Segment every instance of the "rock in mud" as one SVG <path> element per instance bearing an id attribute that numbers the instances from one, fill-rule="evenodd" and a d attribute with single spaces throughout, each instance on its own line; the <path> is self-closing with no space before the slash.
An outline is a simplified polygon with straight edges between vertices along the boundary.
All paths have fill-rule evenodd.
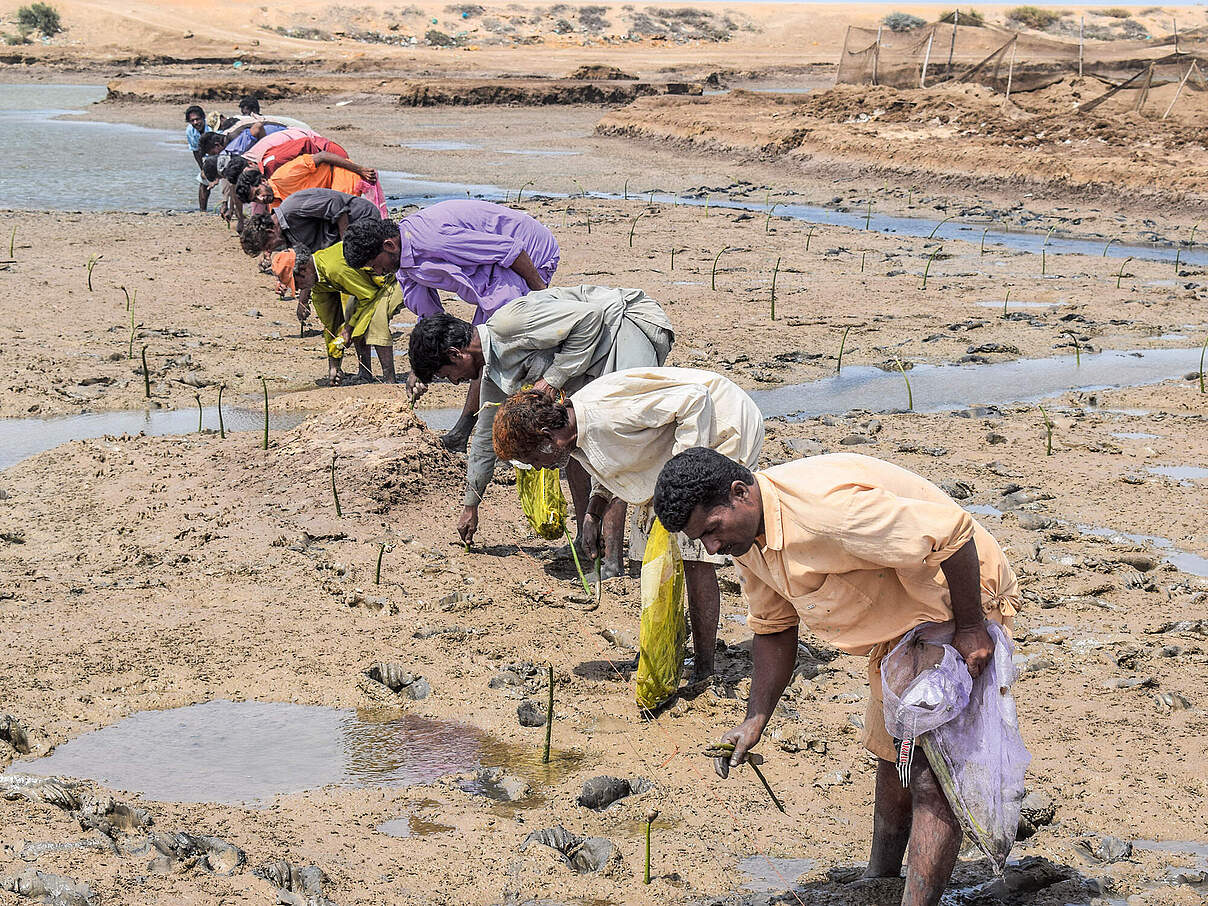
<path id="1" fill-rule="evenodd" d="M 358 686 L 373 698 L 380 700 L 392 700 L 399 696 L 412 700 L 423 700 L 432 692 L 429 682 L 420 675 L 408 672 L 398 664 L 379 662 L 364 672 L 358 682 Z"/>
<path id="2" fill-rule="evenodd" d="M 90 906 L 98 902 L 89 886 L 66 877 L 43 872 L 30 868 L 20 875 L 13 877 L 0 879 L 0 889 L 52 906 Z"/>
<path id="3" fill-rule="evenodd" d="M 457 782 L 460 789 L 472 795 L 484 796 L 499 802 L 516 802 L 528 795 L 531 789 L 528 782 L 506 772 L 503 768 L 496 767 L 478 770 L 472 778 Z"/>
<path id="4" fill-rule="evenodd" d="M 146 829 L 153 824 L 153 819 L 147 811 L 129 806 L 110 797 L 97 799 L 85 799 L 81 804 L 77 818 L 82 828 L 95 830 L 114 840 L 119 834 L 129 834 Z"/>
<path id="5" fill-rule="evenodd" d="M 614 844 L 609 839 L 598 837 L 580 837 L 559 826 L 552 828 L 536 831 L 528 835 L 519 848 L 523 852 L 532 844 L 537 844 L 551 848 L 559 854 L 568 866 L 581 874 L 595 873 L 604 869 L 611 863 L 620 861 L 620 856 Z"/>
<path id="6" fill-rule="evenodd" d="M 1038 790 L 1033 790 L 1026 794 L 1021 804 L 1021 809 L 1017 835 L 1017 839 L 1027 839 L 1035 834 L 1040 827 L 1049 825 L 1053 822 L 1056 812 L 1056 807 L 1051 797 L 1045 792 Z"/>
<path id="7" fill-rule="evenodd" d="M 77 851 L 90 852 L 120 852 L 111 840 L 105 839 L 89 838 L 84 840 L 61 843 L 49 841 L 45 842 L 27 843 L 20 852 L 20 857 L 23 861 L 32 862 L 47 854 Z"/>
<path id="8" fill-rule="evenodd" d="M 243 850 L 218 837 L 195 835 L 183 832 L 171 834 L 153 833 L 148 839 L 156 853 L 148 866 L 148 870 L 162 874 L 190 870 L 195 867 L 217 874 L 232 875 L 246 863 L 246 855 Z"/>
<path id="9" fill-rule="evenodd" d="M 27 732 L 21 724 L 15 717 L 5 714 L 0 714 L 0 741 L 7 742 L 18 754 L 29 754 L 32 750 Z"/>
<path id="10" fill-rule="evenodd" d="M 627 779 L 602 775 L 590 779 L 584 782 L 577 801 L 579 805 L 598 811 L 604 810 L 614 803 L 628 796 L 643 793 L 650 789 L 650 783 L 642 778 Z"/>
<path id="11" fill-rule="evenodd" d="M 287 906 L 335 906 L 334 902 L 323 896 L 322 887 L 327 878 L 321 869 L 316 866 L 297 867 L 285 860 L 278 860 L 254 869 L 252 874 L 269 882 L 278 888 L 278 903 Z"/>
<path id="12" fill-rule="evenodd" d="M 521 702 L 517 709 L 518 719 L 521 726 L 528 727 L 541 727 L 546 724 L 547 714 L 547 704 L 532 699 Z"/>
<path id="13" fill-rule="evenodd" d="M 57 806 L 66 811 L 75 811 L 81 808 L 81 802 L 70 784 L 61 778 L 48 778 L 20 775 L 0 776 L 0 798 L 11 800 L 23 799 L 35 802 L 44 802 Z"/>
<path id="14" fill-rule="evenodd" d="M 1083 854 L 1090 857 L 1095 861 L 1103 863 L 1112 863 L 1127 860 L 1132 856 L 1133 847 L 1131 842 L 1107 835 L 1102 835 L 1080 839 L 1076 845 Z"/>

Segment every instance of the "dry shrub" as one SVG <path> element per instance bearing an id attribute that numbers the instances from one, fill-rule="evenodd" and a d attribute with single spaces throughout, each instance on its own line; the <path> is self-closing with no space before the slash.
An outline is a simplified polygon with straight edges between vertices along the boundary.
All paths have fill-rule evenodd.
<path id="1" fill-rule="evenodd" d="M 1061 14 L 1057 12 L 1032 6 L 1020 6 L 1007 11 L 1007 19 L 1020 25 L 1037 30 L 1042 30 L 1054 24 L 1060 20 Z"/>

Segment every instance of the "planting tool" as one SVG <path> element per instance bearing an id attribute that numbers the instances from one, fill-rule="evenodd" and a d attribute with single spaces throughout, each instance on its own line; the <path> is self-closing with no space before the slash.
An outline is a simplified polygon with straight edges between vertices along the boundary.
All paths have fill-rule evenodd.
<path id="1" fill-rule="evenodd" d="M 786 811 L 782 803 L 775 794 L 759 767 L 765 760 L 762 755 L 752 752 L 747 752 L 745 763 L 750 765 L 777 809 L 782 813 Z M 714 759 L 729 758 L 733 753 L 735 747 L 733 743 L 724 742 L 707 745 L 701 754 Z"/>

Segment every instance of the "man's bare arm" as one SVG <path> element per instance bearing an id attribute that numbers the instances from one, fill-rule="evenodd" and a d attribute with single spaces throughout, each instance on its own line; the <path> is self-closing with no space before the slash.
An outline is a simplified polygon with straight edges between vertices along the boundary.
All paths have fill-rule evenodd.
<path id="1" fill-rule="evenodd" d="M 974 539 L 970 539 L 957 551 L 941 563 L 941 569 L 947 581 L 956 628 L 953 645 L 964 658 L 972 676 L 976 678 L 989 660 L 993 652 L 993 642 L 985 626 L 985 620 L 981 604 L 980 564 Z"/>
<path id="2" fill-rule="evenodd" d="M 511 265 L 511 269 L 524 280 L 532 291 L 546 289 L 547 285 L 540 275 L 527 252 L 522 250 Z"/>
<path id="3" fill-rule="evenodd" d="M 730 768 L 741 763 L 750 749 L 756 745 L 791 677 L 796 662 L 798 626 L 776 633 L 755 635 L 752 644 L 753 667 L 746 720 L 722 736 L 721 743 L 734 743 L 734 751 L 728 760 L 718 759 L 716 764 L 717 774 L 726 777 Z"/>

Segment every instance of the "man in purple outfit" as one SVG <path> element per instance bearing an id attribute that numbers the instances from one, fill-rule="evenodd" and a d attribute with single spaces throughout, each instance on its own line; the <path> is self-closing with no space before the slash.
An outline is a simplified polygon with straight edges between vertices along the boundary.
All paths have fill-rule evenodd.
<path id="1" fill-rule="evenodd" d="M 552 232 L 529 214 L 502 205 L 469 199 L 440 202 L 398 220 L 360 221 L 349 226 L 343 238 L 344 260 L 354 268 L 369 268 L 379 275 L 396 273 L 406 307 L 420 318 L 445 312 L 438 291 L 447 291 L 476 307 L 472 325 L 484 324 L 498 308 L 534 290 L 544 290 L 558 267 L 560 248 Z M 472 382 L 463 411 L 456 425 L 441 439 L 446 448 L 464 451 L 476 419 L 479 402 L 479 383 Z M 407 380 L 414 399 L 427 389 L 411 375 Z"/>

